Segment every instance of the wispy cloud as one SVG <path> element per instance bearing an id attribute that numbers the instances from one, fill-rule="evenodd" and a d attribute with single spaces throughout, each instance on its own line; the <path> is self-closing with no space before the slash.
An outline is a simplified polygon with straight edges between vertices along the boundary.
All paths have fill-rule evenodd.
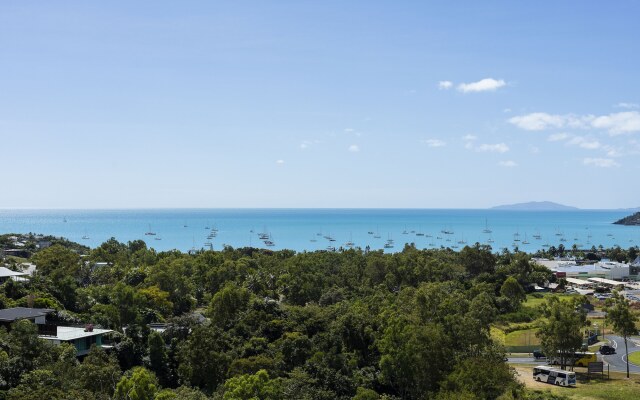
<path id="1" fill-rule="evenodd" d="M 322 142 L 319 140 L 303 140 L 299 146 L 299 148 L 304 150 L 309 148 Z"/>
<path id="2" fill-rule="evenodd" d="M 359 146 L 355 144 L 348 146 L 348 151 L 351 152 L 359 152 L 360 150 Z"/>
<path id="3" fill-rule="evenodd" d="M 494 91 L 506 85 L 506 83 L 503 79 L 498 80 L 491 78 L 486 78 L 476 82 L 462 83 L 458 85 L 457 90 L 464 93 L 479 92 Z"/>
<path id="4" fill-rule="evenodd" d="M 435 148 L 439 147 L 443 147 L 446 146 L 446 142 L 443 141 L 439 139 L 427 139 L 420 141 L 425 144 L 429 147 Z"/>
<path id="5" fill-rule="evenodd" d="M 559 133 L 555 134 L 552 134 L 548 136 L 547 140 L 553 142 L 562 141 L 567 139 L 571 137 L 571 135 L 567 133 Z"/>
<path id="6" fill-rule="evenodd" d="M 583 129 L 602 129 L 607 131 L 611 136 L 627 133 L 640 132 L 640 112 L 635 111 L 622 112 L 599 116 L 592 115 L 558 114 L 551 114 L 539 112 L 513 117 L 507 120 L 512 124 L 524 130 L 537 131 L 552 129 L 566 128 Z"/>
<path id="7" fill-rule="evenodd" d="M 279 159 L 274 162 L 278 165 L 282 165 L 286 162 L 285 161 L 281 159 Z"/>
<path id="8" fill-rule="evenodd" d="M 469 134 L 466 135 L 462 137 L 462 138 L 465 143 L 465 148 L 468 149 L 472 149 L 474 145 L 474 141 L 477 140 L 477 136 Z"/>
<path id="9" fill-rule="evenodd" d="M 575 136 L 568 140 L 566 144 L 580 147 L 586 149 L 595 150 L 593 149 L 598 149 L 602 146 L 599 141 L 581 136 Z"/>
<path id="10" fill-rule="evenodd" d="M 442 81 L 438 82 L 438 88 L 441 90 L 447 90 L 453 87 L 453 82 L 444 80 L 446 81 Z"/>
<path id="11" fill-rule="evenodd" d="M 509 147 L 504 143 L 498 143 L 496 144 L 482 144 L 477 147 L 476 146 L 476 151 L 483 152 L 490 152 L 505 153 L 509 151 Z"/>
<path id="12" fill-rule="evenodd" d="M 343 131 L 347 134 L 349 134 L 354 135 L 358 137 L 362 136 L 362 133 L 357 130 L 353 128 L 345 128 Z"/>
<path id="13" fill-rule="evenodd" d="M 584 158 L 583 160 L 583 164 L 585 165 L 598 167 L 603 168 L 619 167 L 621 165 L 612 159 L 602 158 Z"/>
<path id="14" fill-rule="evenodd" d="M 498 164 L 499 166 L 504 167 L 510 168 L 518 166 L 518 165 L 515 161 L 509 160 L 505 160 L 507 161 L 500 161 Z"/>
<path id="15" fill-rule="evenodd" d="M 613 107 L 620 108 L 631 109 L 635 109 L 640 108 L 640 104 L 635 103 L 621 102 L 617 104 Z"/>
<path id="16" fill-rule="evenodd" d="M 536 131 L 557 128 L 563 128 L 567 127 L 572 128 L 584 128 L 589 126 L 588 123 L 595 117 L 591 116 L 578 116 L 571 114 L 561 115 L 557 115 L 539 112 L 513 117 L 508 120 L 511 124 L 525 130 Z"/>

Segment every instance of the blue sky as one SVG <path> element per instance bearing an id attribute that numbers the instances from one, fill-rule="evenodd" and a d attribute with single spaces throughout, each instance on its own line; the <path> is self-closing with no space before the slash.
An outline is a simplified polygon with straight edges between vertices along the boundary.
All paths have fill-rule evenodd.
<path id="1" fill-rule="evenodd" d="M 0 3 L 0 159 L 4 169 L 0 208 L 259 207 L 374 207 L 477 208 L 530 200 L 549 200 L 586 208 L 639 207 L 640 139 L 640 23 L 640 3 L 629 1 L 601 2 L 568 1 L 510 2 L 275 1 L 146 1 L 134 2 L 4 1 Z"/>

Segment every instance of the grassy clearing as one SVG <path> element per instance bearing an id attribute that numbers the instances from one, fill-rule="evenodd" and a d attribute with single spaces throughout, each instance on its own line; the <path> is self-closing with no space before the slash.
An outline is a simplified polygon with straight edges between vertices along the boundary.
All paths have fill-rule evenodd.
<path id="1" fill-rule="evenodd" d="M 631 363 L 638 365 L 640 365 L 640 351 L 635 351 L 637 352 L 630 353 L 628 359 Z M 639 397 L 640 399 L 640 395 L 639 393 Z"/>
<path id="2" fill-rule="evenodd" d="M 520 330 L 509 333 L 505 335 L 505 342 L 504 342 L 506 346 L 522 346 L 535 345 L 540 344 L 540 340 L 536 336 L 537 329 L 528 329 L 526 330 Z"/>
<path id="3" fill-rule="evenodd" d="M 626 379 L 625 373 L 611 372 L 610 376 L 611 380 L 603 379 L 605 380 L 596 379 L 586 380 L 586 374 L 577 371 L 578 384 L 576 388 L 569 388 L 557 387 L 544 383 L 534 382 L 531 376 L 532 366 L 517 366 L 515 367 L 520 379 L 528 388 L 541 391 L 549 391 L 555 394 L 566 396 L 571 399 L 578 400 L 636 400 L 640 398 L 640 375 L 632 375 L 631 379 Z"/>
<path id="4" fill-rule="evenodd" d="M 537 307 L 546 302 L 547 299 L 551 297 L 557 297 L 564 301 L 568 301 L 580 295 L 576 294 L 564 294 L 544 293 L 541 298 L 539 298 L 533 294 L 528 294 L 525 302 L 523 305 L 534 308 Z"/>

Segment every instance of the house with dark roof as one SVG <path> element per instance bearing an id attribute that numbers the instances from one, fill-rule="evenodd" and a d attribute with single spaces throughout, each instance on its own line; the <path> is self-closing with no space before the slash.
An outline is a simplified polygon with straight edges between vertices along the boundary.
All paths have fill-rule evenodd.
<path id="1" fill-rule="evenodd" d="M 56 311 L 52 309 L 36 308 L 16 307 L 14 308 L 9 308 L 0 310 L 0 323 L 8 328 L 13 323 L 20 320 L 29 320 L 34 323 L 40 325 L 46 324 L 46 315 Z"/>

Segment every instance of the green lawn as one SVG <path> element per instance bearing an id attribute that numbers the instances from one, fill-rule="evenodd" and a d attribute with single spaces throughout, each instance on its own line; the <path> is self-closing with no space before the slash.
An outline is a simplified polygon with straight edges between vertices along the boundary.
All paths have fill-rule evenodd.
<path id="1" fill-rule="evenodd" d="M 631 363 L 635 364 L 640 366 L 640 351 L 635 351 L 637 352 L 630 353 L 628 358 Z"/>
<path id="2" fill-rule="evenodd" d="M 528 329 L 526 330 L 520 330 L 511 332 L 505 335 L 505 338 L 504 342 L 506 346 L 521 346 L 536 345 L 540 343 L 539 339 L 536 336 L 537 329 Z"/>

